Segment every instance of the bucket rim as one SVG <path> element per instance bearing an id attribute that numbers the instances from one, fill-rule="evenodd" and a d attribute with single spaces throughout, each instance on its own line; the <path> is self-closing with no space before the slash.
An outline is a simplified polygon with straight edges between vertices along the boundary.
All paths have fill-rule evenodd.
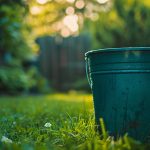
<path id="1" fill-rule="evenodd" d="M 150 52 L 150 47 L 119 47 L 117 48 L 106 48 L 94 50 L 91 50 L 85 53 L 85 57 L 87 57 L 92 54 L 103 52 L 110 52 L 125 51 L 136 51 L 140 50 L 147 51 L 149 50 Z"/>

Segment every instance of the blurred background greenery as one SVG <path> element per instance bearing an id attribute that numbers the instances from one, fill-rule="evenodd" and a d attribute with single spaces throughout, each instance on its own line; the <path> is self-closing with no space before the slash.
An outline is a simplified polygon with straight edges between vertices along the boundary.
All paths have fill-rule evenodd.
<path id="1" fill-rule="evenodd" d="M 11 94 L 48 93 L 54 91 L 60 91 L 77 90 L 86 92 L 90 91 L 86 78 L 85 71 L 84 53 L 89 50 L 110 47 L 145 46 L 150 46 L 150 1 L 148 0 L 68 0 L 0 0 L 0 94 Z"/>

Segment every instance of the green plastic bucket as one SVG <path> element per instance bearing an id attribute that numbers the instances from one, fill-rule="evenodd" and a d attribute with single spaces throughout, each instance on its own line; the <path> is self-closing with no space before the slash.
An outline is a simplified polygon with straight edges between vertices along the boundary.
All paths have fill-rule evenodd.
<path id="1" fill-rule="evenodd" d="M 95 116 L 97 124 L 99 124 L 99 118 L 103 118 L 106 128 L 110 135 L 117 137 L 126 133 L 130 136 L 142 141 L 146 141 L 150 136 L 150 47 L 129 47 L 127 48 L 112 48 L 102 49 L 90 51 L 85 54 L 86 60 L 86 67 L 88 79 L 93 93 Z"/>

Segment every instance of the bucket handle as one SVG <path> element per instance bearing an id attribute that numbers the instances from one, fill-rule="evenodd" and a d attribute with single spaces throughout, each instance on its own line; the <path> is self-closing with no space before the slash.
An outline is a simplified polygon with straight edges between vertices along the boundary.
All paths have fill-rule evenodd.
<path id="1" fill-rule="evenodd" d="M 86 57 L 85 56 L 86 66 L 86 74 L 88 82 L 91 88 L 92 88 L 92 82 L 91 81 L 89 68 L 88 62 L 88 58 Z"/>

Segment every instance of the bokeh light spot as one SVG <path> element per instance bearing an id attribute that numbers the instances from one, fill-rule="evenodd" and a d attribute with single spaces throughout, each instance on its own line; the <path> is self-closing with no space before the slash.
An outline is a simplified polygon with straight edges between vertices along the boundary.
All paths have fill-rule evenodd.
<path id="1" fill-rule="evenodd" d="M 75 0 L 65 0 L 70 3 L 74 3 Z"/>
<path id="2" fill-rule="evenodd" d="M 97 0 L 97 2 L 101 3 L 99 4 L 103 4 L 109 1 L 107 0 Z"/>
<path id="3" fill-rule="evenodd" d="M 66 37 L 70 36 L 70 33 L 68 29 L 67 28 L 63 28 L 61 31 L 61 35 L 64 37 Z"/>
<path id="4" fill-rule="evenodd" d="M 73 7 L 69 6 L 71 7 L 67 7 L 66 12 L 67 16 L 68 15 L 74 14 L 75 11 Z"/>
<path id="5" fill-rule="evenodd" d="M 40 4 L 46 4 L 48 1 L 49 0 L 35 0 Z"/>
<path id="6" fill-rule="evenodd" d="M 68 15 L 64 17 L 63 21 L 64 25 L 68 27 L 72 32 L 74 32 L 78 31 L 78 27 L 79 29 L 78 25 L 77 21 L 78 23 L 78 16 L 76 15 Z"/>
<path id="7" fill-rule="evenodd" d="M 38 6 L 34 6 L 30 8 L 30 12 L 32 15 L 36 15 L 40 13 L 41 11 L 41 10 Z"/>
<path id="8" fill-rule="evenodd" d="M 84 8 L 85 4 L 83 0 L 78 0 L 78 2 L 77 0 L 75 4 L 76 8 L 80 9 Z"/>

